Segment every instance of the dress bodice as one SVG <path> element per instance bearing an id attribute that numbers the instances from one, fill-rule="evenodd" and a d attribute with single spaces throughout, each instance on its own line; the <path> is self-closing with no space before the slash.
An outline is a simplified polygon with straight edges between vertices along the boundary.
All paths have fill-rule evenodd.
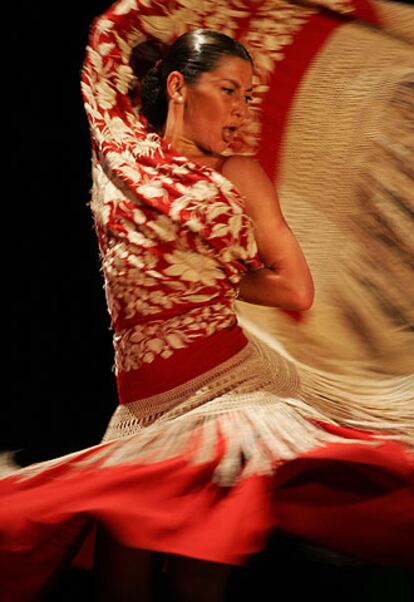
<path id="1" fill-rule="evenodd" d="M 248 270 L 263 267 L 258 251 L 251 221 L 246 211 L 243 199 L 231 182 L 215 169 L 195 163 L 191 158 L 181 155 L 149 127 L 138 103 L 133 104 L 128 92 L 134 77 L 129 61 L 130 53 L 137 41 L 130 31 L 132 20 L 122 12 L 131 8 L 126 3 L 122 10 L 117 7 L 107 13 L 107 18 L 93 25 L 82 74 L 82 91 L 91 131 L 93 184 L 91 207 L 99 240 L 106 296 L 114 334 L 115 366 L 122 401 L 128 401 L 123 383 L 134 380 L 134 385 L 128 386 L 135 399 L 139 381 L 139 394 L 156 386 L 155 370 L 163 372 L 162 382 L 167 386 L 166 374 L 170 369 L 171 378 L 168 386 L 173 386 L 176 374 L 179 382 L 191 377 L 194 366 L 199 372 L 224 359 L 217 351 L 225 349 L 228 357 L 246 342 L 238 325 L 234 304 L 242 274 Z M 196 348 L 199 352 L 199 362 L 194 361 Z"/>
<path id="2" fill-rule="evenodd" d="M 238 351 L 241 343 L 241 335 L 234 306 L 241 277 L 246 270 L 262 267 L 253 233 L 253 229 L 242 199 L 229 181 L 217 171 L 207 167 L 195 175 L 189 162 L 171 166 L 171 174 L 148 178 L 136 189 L 138 195 L 132 195 L 122 184 L 106 174 L 101 163 L 93 159 L 93 192 L 91 205 L 98 234 L 107 303 L 114 333 L 115 369 L 117 375 L 146 368 L 154 368 L 160 360 L 172 359 L 179 350 L 181 359 L 186 349 L 190 358 L 196 346 L 199 350 L 203 340 L 216 334 L 236 336 Z M 158 199 L 158 206 L 154 206 L 154 199 Z M 184 179 L 191 179 L 190 186 Z"/>

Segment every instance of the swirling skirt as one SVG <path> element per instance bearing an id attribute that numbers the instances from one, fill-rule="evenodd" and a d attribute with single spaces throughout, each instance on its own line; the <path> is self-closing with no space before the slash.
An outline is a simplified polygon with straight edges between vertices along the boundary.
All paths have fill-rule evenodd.
<path id="1" fill-rule="evenodd" d="M 352 557 L 374 563 L 414 567 L 414 457 L 411 448 L 384 435 L 340 425 L 300 398 L 300 381 L 294 378 L 291 364 L 250 335 L 247 345 L 224 363 L 175 390 L 177 403 L 147 427 L 133 419 L 134 408 L 121 408 L 114 415 L 103 443 L 88 449 L 12 471 L 0 480 L 0 530 L 1 586 L 6 589 L 6 600 L 28 600 L 68 558 L 77 555 L 90 564 L 94 529 L 98 521 L 126 546 L 244 566 L 251 555 L 264 549 L 271 533 L 276 529 Z"/>

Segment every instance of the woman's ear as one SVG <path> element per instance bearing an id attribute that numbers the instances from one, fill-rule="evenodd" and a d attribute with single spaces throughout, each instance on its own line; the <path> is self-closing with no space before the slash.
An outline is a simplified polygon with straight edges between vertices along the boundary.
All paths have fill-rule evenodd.
<path id="1" fill-rule="evenodd" d="M 180 72 L 176 71 L 172 71 L 168 76 L 166 82 L 166 86 L 167 98 L 178 104 L 184 104 L 186 99 L 187 89 L 186 83 L 183 76 Z"/>
<path id="2" fill-rule="evenodd" d="M 179 142 L 183 135 L 184 123 L 184 106 L 187 90 L 184 79 L 181 73 L 174 71 L 169 74 L 166 84 L 168 101 L 168 111 L 163 133 L 164 139 L 169 142 L 178 150 Z"/>

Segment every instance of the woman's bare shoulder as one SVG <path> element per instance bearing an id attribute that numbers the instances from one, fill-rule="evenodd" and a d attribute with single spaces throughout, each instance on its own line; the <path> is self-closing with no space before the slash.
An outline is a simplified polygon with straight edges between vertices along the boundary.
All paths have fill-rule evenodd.
<path id="1" fill-rule="evenodd" d="M 266 190 L 267 194 L 272 194 L 276 197 L 276 192 L 275 187 L 258 161 L 252 157 L 240 155 L 235 155 L 227 157 L 221 168 L 223 175 L 233 182 L 233 183 L 242 195 L 247 195 L 255 197 L 259 187 L 261 191 Z"/>
<path id="2" fill-rule="evenodd" d="M 226 157 L 221 166 L 221 172 L 237 186 L 240 187 L 240 191 L 243 195 L 244 190 L 254 186 L 257 181 L 265 182 L 269 185 L 273 185 L 258 161 L 252 157 L 240 155 L 231 155 L 233 156 Z"/>
<path id="3" fill-rule="evenodd" d="M 276 188 L 275 186 L 257 160 L 251 157 L 237 155 L 228 157 L 222 167 L 222 174 L 232 182 L 239 192 L 244 198 L 247 212 L 256 223 L 260 223 L 264 228 L 269 220 L 274 228 L 277 224 L 284 227 L 286 224 L 280 205 Z"/>

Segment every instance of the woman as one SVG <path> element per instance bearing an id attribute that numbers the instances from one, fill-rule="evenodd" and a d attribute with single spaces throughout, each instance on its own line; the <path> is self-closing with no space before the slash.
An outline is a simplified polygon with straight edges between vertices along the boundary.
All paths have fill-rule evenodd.
<path id="1" fill-rule="evenodd" d="M 167 557 L 166 569 L 174 592 L 180 600 L 222 600 L 231 565 L 244 565 L 252 553 L 262 550 L 271 531 L 278 528 L 345 553 L 372 561 L 409 564 L 412 550 L 413 459 L 409 446 L 390 440 L 388 435 L 355 429 L 344 420 L 336 421 L 329 411 L 330 401 L 313 405 L 304 401 L 301 379 L 307 376 L 305 368 L 299 370 L 282 348 L 279 354 L 239 328 L 233 305 L 238 293 L 244 301 L 291 309 L 308 309 L 314 300 L 312 279 L 302 252 L 281 213 L 273 187 L 256 161 L 240 156 L 227 157 L 225 151 L 245 119 L 252 85 L 252 62 L 246 50 L 230 38 L 208 30 L 196 30 L 178 38 L 158 64 L 143 77 L 139 91 L 143 107 L 132 111 L 129 96 L 132 75 L 122 55 L 123 40 L 136 49 L 134 59 L 140 65 L 143 48 L 129 35 L 136 15 L 121 1 L 93 25 L 83 75 L 83 91 L 92 134 L 94 185 L 92 203 L 100 245 L 107 298 L 114 332 L 116 372 L 120 402 L 101 445 L 14 472 L 0 483 L 7 510 L 0 513 L 3 553 L 8 563 L 9 599 L 31 599 L 25 592 L 37 590 L 83 539 L 93 520 L 98 524 L 95 561 L 102 600 L 150 599 L 152 574 L 159 552 Z"/>
<path id="2" fill-rule="evenodd" d="M 270 306 L 302 310 L 311 306 L 313 292 L 312 279 L 302 251 L 283 217 L 273 185 L 257 162 L 247 157 L 222 155 L 244 123 L 252 93 L 253 65 L 251 57 L 241 44 L 225 35 L 211 30 L 193 30 L 181 36 L 143 79 L 140 92 L 143 100 L 143 112 L 149 123 L 176 151 L 190 158 L 194 163 L 218 170 L 230 180 L 244 197 L 247 212 L 255 225 L 255 237 L 261 258 L 268 267 L 245 273 L 240 282 L 239 298 L 245 301 Z M 102 591 L 112 599 L 119 595 L 120 582 L 131 597 L 149 595 L 147 575 L 154 563 L 155 552 L 132 550 L 121 546 L 108 536 L 100 533 L 97 553 Z M 176 555 L 168 561 L 169 573 L 180 600 L 221 600 L 230 565 L 192 559 Z M 134 47 L 132 61 L 138 73 L 150 54 L 156 59 L 155 50 L 166 51 L 151 40 Z M 101 211 L 96 207 L 97 222 Z M 129 409 L 129 419 L 134 410 Z"/>
<path id="3" fill-rule="evenodd" d="M 251 273 L 242 279 L 239 298 L 248 302 L 289 309 L 307 309 L 312 305 L 313 293 L 312 278 L 302 252 L 281 211 L 274 186 L 258 163 L 251 158 L 235 155 L 222 155 L 234 138 L 244 122 L 252 92 L 253 66 L 251 57 L 241 45 L 216 32 L 193 31 L 182 36 L 173 46 L 163 61 L 159 61 L 155 74 L 144 80 L 141 92 L 143 97 L 143 110 L 149 121 L 158 124 L 158 129 L 163 138 L 173 146 L 175 150 L 191 158 L 195 162 L 218 170 L 232 182 L 244 198 L 247 212 L 255 225 L 255 234 L 260 256 L 268 269 Z M 199 48 L 196 67 L 192 65 L 192 76 L 187 78 L 178 70 L 172 71 L 174 64 L 180 66 L 185 56 L 187 63 L 194 60 L 197 44 Z M 160 108 L 159 95 L 168 97 L 168 113 L 165 105 Z M 135 64 L 140 62 L 138 46 L 133 56 Z"/>

